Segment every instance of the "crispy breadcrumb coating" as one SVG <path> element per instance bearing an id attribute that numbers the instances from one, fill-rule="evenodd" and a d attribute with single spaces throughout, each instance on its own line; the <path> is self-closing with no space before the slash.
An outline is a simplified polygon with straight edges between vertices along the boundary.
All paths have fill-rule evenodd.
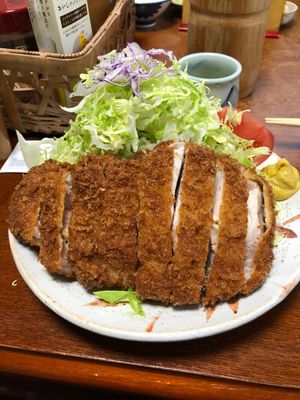
<path id="1" fill-rule="evenodd" d="M 155 150 L 139 156 L 136 160 L 136 165 L 139 200 L 139 209 L 137 217 L 138 225 L 138 257 L 140 265 L 135 277 L 136 289 L 137 293 L 144 299 L 149 299 L 169 303 L 170 299 L 171 286 L 170 273 L 170 263 L 172 259 L 172 240 L 171 231 L 173 202 L 172 187 L 172 175 L 174 154 L 174 150 L 167 141 L 154 148 Z"/>
<path id="2" fill-rule="evenodd" d="M 273 251 L 273 247 L 274 237 L 276 218 L 274 206 L 274 196 L 271 187 L 263 177 L 258 175 L 253 169 L 245 169 L 244 175 L 246 179 L 250 179 L 258 183 L 263 193 L 264 205 L 264 216 L 265 230 L 261 238 L 255 251 L 252 269 L 253 271 L 250 277 L 243 285 L 241 289 L 241 293 L 246 295 L 252 292 L 264 282 L 272 266 L 274 256 Z"/>
<path id="3" fill-rule="evenodd" d="M 248 194 L 246 181 L 245 177 L 241 174 L 240 167 L 233 159 L 227 156 L 218 156 L 217 167 L 223 169 L 224 173 L 224 184 L 220 218 L 219 225 L 219 232 L 216 253 L 208 276 L 205 283 L 205 294 L 202 298 L 202 304 L 207 305 L 213 305 L 219 301 L 225 301 L 238 294 L 243 283 L 244 277 L 245 241 L 247 230 L 247 202 Z"/>
<path id="4" fill-rule="evenodd" d="M 56 273 L 68 277 L 72 277 L 73 273 L 72 269 L 67 267 L 63 268 L 62 265 L 63 238 L 62 239 L 64 209 L 65 211 L 66 183 L 67 177 L 71 168 L 69 164 L 59 164 L 58 162 L 56 171 L 51 171 L 47 173 L 47 184 L 41 204 L 40 218 L 40 247 L 39 258 L 42 263 L 50 273 Z"/>
<path id="5" fill-rule="evenodd" d="M 138 201 L 136 187 L 132 172 L 132 164 L 120 158 L 109 156 L 95 156 L 89 155 L 76 165 L 73 175 L 73 201 L 72 214 L 69 231 L 69 259 L 79 282 L 88 289 L 93 289 L 103 287 L 121 287 L 128 288 L 134 286 L 134 275 L 137 263 L 136 250 L 137 233 L 136 228 L 136 217 Z"/>
<path id="6" fill-rule="evenodd" d="M 25 243 L 34 246 L 39 246 L 40 242 L 40 236 L 38 230 L 40 209 L 44 194 L 44 190 L 48 183 L 47 175 L 51 172 L 57 172 L 61 167 L 62 164 L 49 160 L 41 165 L 31 168 L 28 174 L 24 175 L 22 180 L 16 187 L 13 193 L 10 201 L 8 221 L 9 227 L 12 233 L 16 238 Z"/>
<path id="7" fill-rule="evenodd" d="M 191 143 L 186 146 L 186 152 L 185 161 L 179 196 L 180 196 L 179 223 L 177 230 L 178 239 L 172 263 L 171 275 L 172 279 L 172 288 L 171 303 L 174 305 L 191 304 L 199 304 L 201 292 L 204 282 L 205 274 L 205 267 L 208 254 L 212 221 L 212 209 L 216 159 L 212 151 Z"/>

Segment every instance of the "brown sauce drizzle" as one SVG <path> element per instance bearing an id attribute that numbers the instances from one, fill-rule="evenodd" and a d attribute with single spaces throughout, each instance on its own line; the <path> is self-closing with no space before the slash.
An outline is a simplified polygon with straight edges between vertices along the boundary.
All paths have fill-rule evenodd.
<path id="1" fill-rule="evenodd" d="M 283 223 L 282 225 L 285 225 L 295 221 L 295 220 L 300 219 L 300 214 L 295 215 L 294 217 L 292 217 L 284 222 Z"/>
<path id="2" fill-rule="evenodd" d="M 208 321 L 210 319 L 214 312 L 216 308 L 216 305 L 212 306 L 210 306 L 206 307 L 206 321 Z"/>
<path id="3" fill-rule="evenodd" d="M 115 304 L 115 303 L 112 304 L 99 299 L 95 300 L 85 305 L 88 306 L 95 306 L 110 307 L 114 307 L 120 304 L 125 304 L 123 303 L 119 303 Z"/>
<path id="4" fill-rule="evenodd" d="M 158 315 L 153 318 L 153 319 L 146 328 L 146 332 L 152 332 L 155 324 L 160 317 L 160 315 Z"/>
<path id="5" fill-rule="evenodd" d="M 298 237 L 296 233 L 292 230 L 288 228 L 281 226 L 277 226 L 276 229 L 278 232 L 283 234 L 285 238 L 296 238 Z"/>
<path id="6" fill-rule="evenodd" d="M 235 314 L 237 314 L 238 310 L 239 303 L 239 299 L 235 300 L 237 299 L 233 300 L 229 300 L 227 303 L 228 305 Z"/>

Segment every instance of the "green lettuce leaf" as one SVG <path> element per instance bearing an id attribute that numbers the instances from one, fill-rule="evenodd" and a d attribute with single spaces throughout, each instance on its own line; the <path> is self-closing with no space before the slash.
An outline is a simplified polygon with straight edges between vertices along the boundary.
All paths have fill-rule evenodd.
<path id="1" fill-rule="evenodd" d="M 133 289 L 129 289 L 128 291 L 120 290 L 104 290 L 93 292 L 94 295 L 100 299 L 111 304 L 116 304 L 122 302 L 128 302 L 130 306 L 134 313 L 140 315 L 140 316 L 144 316 L 145 314 L 141 304 L 141 301 L 139 297 Z"/>

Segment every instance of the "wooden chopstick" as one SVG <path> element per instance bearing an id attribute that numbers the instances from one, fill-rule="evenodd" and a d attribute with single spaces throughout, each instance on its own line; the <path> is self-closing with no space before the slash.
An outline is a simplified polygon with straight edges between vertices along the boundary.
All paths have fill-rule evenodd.
<path id="1" fill-rule="evenodd" d="M 277 118 L 267 117 L 266 119 L 265 117 L 265 122 L 269 124 L 290 125 L 288 126 L 300 126 L 300 118 Z"/>

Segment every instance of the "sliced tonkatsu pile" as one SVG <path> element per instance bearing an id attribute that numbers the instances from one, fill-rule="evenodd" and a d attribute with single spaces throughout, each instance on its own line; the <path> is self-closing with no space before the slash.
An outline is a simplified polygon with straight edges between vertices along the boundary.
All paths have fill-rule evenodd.
<path id="1" fill-rule="evenodd" d="M 73 276 L 88 290 L 107 288 L 134 288 L 142 299 L 156 301 L 177 306 L 197 304 L 210 305 L 227 300 L 239 294 L 249 294 L 263 283 L 272 265 L 273 257 L 273 239 L 275 227 L 275 215 L 272 191 L 267 182 L 252 169 L 242 167 L 233 159 L 225 155 L 216 155 L 209 149 L 192 143 L 176 142 L 163 142 L 151 151 L 138 153 L 131 161 L 110 155 L 87 155 L 75 166 L 48 161 L 39 167 L 32 168 L 17 187 L 12 197 L 9 213 L 9 226 L 12 233 L 20 240 L 30 245 L 39 247 L 39 258 L 50 273 L 58 273 L 67 277 Z"/>

